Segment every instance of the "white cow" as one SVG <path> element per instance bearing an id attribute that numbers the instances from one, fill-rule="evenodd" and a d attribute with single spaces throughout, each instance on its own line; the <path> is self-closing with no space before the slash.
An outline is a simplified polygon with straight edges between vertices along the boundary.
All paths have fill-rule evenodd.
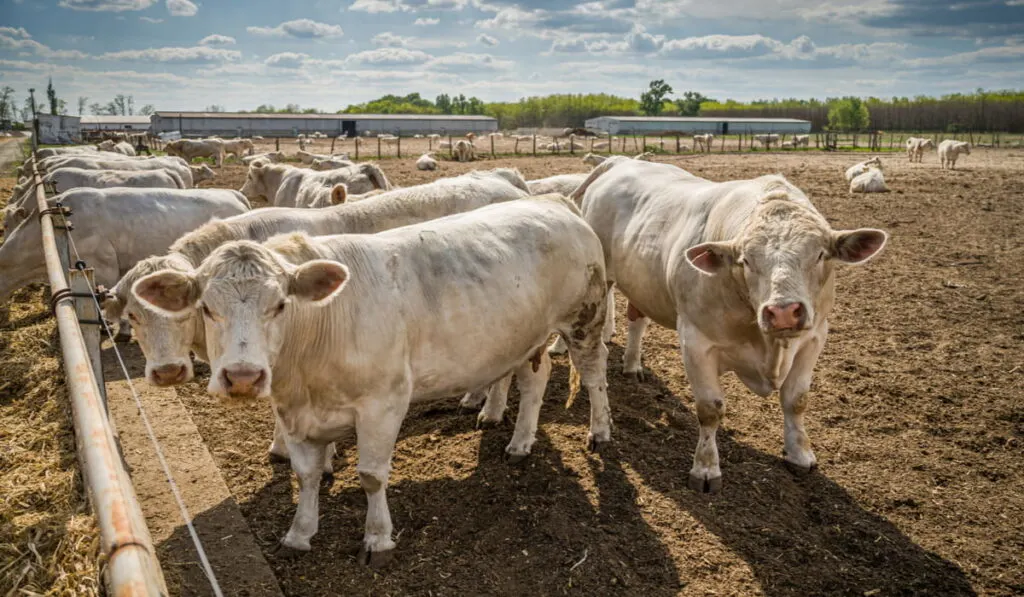
<path id="1" fill-rule="evenodd" d="M 40 162 L 40 168 L 48 172 L 61 168 L 77 168 L 95 170 L 122 170 L 127 171 L 170 170 L 180 176 L 187 188 L 191 188 L 194 184 L 191 171 L 187 163 L 180 158 L 168 156 L 164 157 L 109 159 L 90 156 L 64 156 L 56 158 L 49 158 Z"/>
<path id="2" fill-rule="evenodd" d="M 712 147 L 715 136 L 714 134 L 708 133 L 706 134 L 697 134 L 693 135 L 693 151 L 711 152 Z"/>
<path id="3" fill-rule="evenodd" d="M 470 141 L 464 140 L 455 141 L 454 150 L 455 156 L 459 162 L 463 162 L 472 161 L 476 159 L 474 147 Z"/>
<path id="4" fill-rule="evenodd" d="M 778 134 L 760 134 L 754 136 L 754 140 L 761 144 L 765 149 L 770 149 L 773 144 L 778 145 L 780 137 Z"/>
<path id="5" fill-rule="evenodd" d="M 792 140 L 794 141 L 793 147 L 809 147 L 810 135 L 803 134 L 801 135 L 795 135 Z"/>
<path id="6" fill-rule="evenodd" d="M 88 145 L 83 145 L 79 146 L 58 147 L 46 148 L 41 148 L 36 151 L 36 155 L 39 160 L 50 157 L 60 155 L 89 154 L 95 154 L 99 151 L 96 146 Z"/>
<path id="7" fill-rule="evenodd" d="M 249 198 L 264 197 L 276 207 L 309 207 L 319 195 L 318 189 L 331 188 L 338 183 L 345 183 L 350 193 L 359 194 L 378 189 L 388 190 L 392 187 L 376 163 L 362 163 L 351 167 L 320 172 L 291 166 L 286 164 L 269 164 L 259 161 L 250 164 L 245 184 L 240 191 Z"/>
<path id="8" fill-rule="evenodd" d="M 419 157 L 416 162 L 416 169 L 423 171 L 428 171 L 437 170 L 438 166 L 438 163 L 434 156 L 433 152 L 428 152 Z"/>
<path id="9" fill-rule="evenodd" d="M 321 171 L 330 170 L 355 166 L 355 163 L 348 159 L 347 153 L 343 157 L 317 158 L 312 161 L 311 166 L 313 170 Z"/>
<path id="10" fill-rule="evenodd" d="M 237 159 L 241 160 L 246 154 L 251 155 L 255 150 L 255 146 L 251 139 L 236 138 L 235 139 L 222 141 L 224 153 L 234 155 Z"/>
<path id="11" fill-rule="evenodd" d="M 114 153 L 127 156 L 135 157 L 136 153 L 134 148 L 131 144 L 124 141 L 115 142 L 111 140 L 106 140 L 97 145 L 97 147 L 100 151 Z"/>
<path id="12" fill-rule="evenodd" d="M 181 139 L 169 142 L 165 145 L 164 150 L 168 155 L 177 156 L 182 158 L 189 162 L 198 157 L 206 157 L 213 158 L 217 166 L 222 166 L 225 155 L 225 143 L 222 139 L 209 138 L 200 140 L 186 139 Z"/>
<path id="13" fill-rule="evenodd" d="M 605 161 L 607 158 L 606 156 L 602 156 L 591 153 L 587 153 L 583 158 L 583 162 L 589 165 L 596 166 Z"/>
<path id="14" fill-rule="evenodd" d="M 151 255 L 163 253 L 181 235 L 198 227 L 214 217 L 228 217 L 249 211 L 248 201 L 237 191 L 217 189 L 138 189 L 126 188 L 92 189 L 76 188 L 51 198 L 51 203 L 58 200 L 74 214 L 68 217 L 74 225 L 72 235 L 81 258 L 95 270 L 95 282 L 112 288 L 120 276 L 137 262 Z M 46 265 L 39 247 L 40 232 L 39 217 L 28 217 L 9 233 L 0 248 L 0 304 L 5 303 L 12 292 L 26 285 L 47 280 Z M 30 215 L 35 213 L 35 203 L 26 207 Z"/>
<path id="15" fill-rule="evenodd" d="M 882 169 L 882 164 L 880 158 L 877 156 L 857 164 L 847 169 L 845 173 L 845 177 L 848 182 L 872 168 Z"/>
<path id="16" fill-rule="evenodd" d="M 190 170 L 192 174 L 193 183 L 196 187 L 201 182 L 214 179 L 217 173 L 206 164 L 202 164 L 197 166 L 190 166 Z"/>
<path id="17" fill-rule="evenodd" d="M 208 392 L 236 402 L 270 398 L 284 429 L 292 463 L 301 487 L 297 512 L 282 546 L 307 552 L 318 527 L 318 484 L 327 444 L 354 425 L 357 437 L 359 478 L 369 503 L 359 562 L 372 565 L 385 564 L 393 553 L 392 523 L 385 495 L 395 442 L 410 404 L 485 387 L 514 372 L 521 392 L 520 416 L 505 454 L 515 462 L 532 452 L 540 407 L 552 366 L 543 344 L 555 331 L 569 339 L 571 357 L 591 400 L 590 449 L 611 440 L 605 369 L 607 350 L 599 335 L 604 319 L 604 268 L 600 242 L 563 196 L 552 195 L 507 203 L 373 235 L 348 235 L 314 238 L 298 234 L 273 239 L 264 245 L 240 240 L 218 248 L 193 274 L 168 269 L 143 278 L 132 287 L 135 297 L 170 315 L 188 314 L 200 300 L 205 312 L 212 372 Z"/>
<path id="18" fill-rule="evenodd" d="M 859 174 L 852 179 L 850 185 L 850 193 L 870 193 L 889 192 L 884 180 L 883 174 L 881 170 L 870 166 L 867 170 Z"/>
<path id="19" fill-rule="evenodd" d="M 955 164 L 960 154 L 970 155 L 970 144 L 967 142 L 956 141 L 947 139 L 942 141 L 939 145 L 937 150 L 940 161 L 940 165 L 942 169 L 955 169 Z"/>
<path id="20" fill-rule="evenodd" d="M 248 165 L 257 160 L 263 160 L 270 163 L 278 163 L 283 162 L 287 159 L 284 152 L 278 151 L 270 152 L 241 157 L 242 163 Z"/>
<path id="21" fill-rule="evenodd" d="M 887 233 L 873 229 L 834 231 L 801 191 L 779 175 L 719 183 L 705 180 L 673 166 L 617 159 L 598 166 L 573 196 L 582 199 L 584 217 L 602 240 L 609 278 L 628 299 L 628 338 L 624 356 L 624 373 L 636 377 L 642 376 L 640 352 L 642 335 L 651 320 L 678 332 L 687 377 L 693 390 L 700 429 L 689 485 L 699 491 L 716 491 L 722 484 L 715 435 L 726 405 L 719 376 L 731 370 L 750 389 L 762 397 L 779 390 L 785 422 L 785 462 L 804 472 L 817 464 L 802 423 L 814 366 L 823 348 L 835 295 L 835 267 L 844 263 L 864 263 L 886 244 Z"/>
<path id="22" fill-rule="evenodd" d="M 552 193 L 556 193 L 568 196 L 587 178 L 588 174 L 583 173 L 579 174 L 563 174 L 530 181 L 526 181 L 531 195 L 542 195 Z"/>
<path id="23" fill-rule="evenodd" d="M 42 179 L 45 184 L 53 184 L 56 192 L 60 193 L 75 187 L 100 188 L 122 187 L 141 188 L 162 188 L 179 189 L 186 188 L 180 176 L 175 172 L 168 170 L 129 171 L 115 170 L 89 170 L 78 168 L 61 168 L 47 173 Z"/>
<path id="24" fill-rule="evenodd" d="M 909 137 L 905 143 L 909 162 L 922 162 L 924 151 L 929 147 L 934 148 L 935 146 L 932 139 L 925 138 Z"/>

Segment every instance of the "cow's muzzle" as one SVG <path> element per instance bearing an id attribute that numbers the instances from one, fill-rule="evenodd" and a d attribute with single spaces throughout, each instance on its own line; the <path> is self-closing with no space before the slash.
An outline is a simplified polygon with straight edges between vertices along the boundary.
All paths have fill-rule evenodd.
<path id="1" fill-rule="evenodd" d="M 808 308 L 801 302 L 788 302 L 784 303 L 769 304 L 762 307 L 761 318 L 762 328 L 769 333 L 780 332 L 798 332 L 807 328 L 808 322 Z"/>
<path id="2" fill-rule="evenodd" d="M 219 381 L 226 394 L 232 398 L 255 398 L 263 396 L 266 392 L 267 381 L 269 376 L 265 368 L 248 365 L 236 365 L 222 368 Z"/>

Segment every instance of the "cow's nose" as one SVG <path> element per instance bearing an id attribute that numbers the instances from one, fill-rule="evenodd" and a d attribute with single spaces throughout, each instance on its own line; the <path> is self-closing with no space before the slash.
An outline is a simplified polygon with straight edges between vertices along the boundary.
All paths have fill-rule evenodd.
<path id="1" fill-rule="evenodd" d="M 769 305 L 764 308 L 764 316 L 769 328 L 775 330 L 786 330 L 803 329 L 806 317 L 806 310 L 801 303 L 797 302 L 778 305 Z"/>
<path id="2" fill-rule="evenodd" d="M 186 374 L 186 366 L 181 364 L 168 364 L 156 368 L 152 370 L 152 376 L 157 386 L 165 386 L 172 385 L 183 382 Z"/>
<path id="3" fill-rule="evenodd" d="M 265 371 L 261 368 L 244 367 L 226 368 L 223 371 L 223 376 L 224 386 L 230 394 L 250 394 L 255 393 L 266 376 Z"/>

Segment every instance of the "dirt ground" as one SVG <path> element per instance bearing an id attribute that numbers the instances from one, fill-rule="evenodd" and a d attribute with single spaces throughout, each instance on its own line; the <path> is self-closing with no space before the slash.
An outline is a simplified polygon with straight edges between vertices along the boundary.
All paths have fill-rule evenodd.
<path id="1" fill-rule="evenodd" d="M 221 406 L 205 394 L 208 368 L 199 366 L 197 379 L 178 389 L 287 595 L 948 595 L 1012 595 L 1024 593 L 1024 390 L 1024 228 L 1024 150 L 975 151 L 956 172 L 940 171 L 934 153 L 921 165 L 885 159 L 890 194 L 849 195 L 841 172 L 862 155 L 784 154 L 707 155 L 659 158 L 716 181 L 780 172 L 805 191 L 835 228 L 880 227 L 893 235 L 885 252 L 866 266 L 841 269 L 830 339 L 818 366 L 806 425 L 821 467 L 808 477 L 795 477 L 781 464 L 782 416 L 776 399 L 759 399 L 727 375 L 728 413 L 718 438 L 725 484 L 721 495 L 698 495 L 686 487 L 696 436 L 696 419 L 674 332 L 651 326 L 645 341 L 646 383 L 636 384 L 621 376 L 624 302 L 619 296 L 619 333 L 610 345 L 609 390 L 615 424 L 613 446 L 597 456 L 583 450 L 589 416 L 585 398 L 566 409 L 568 361 L 558 357 L 532 456 L 517 467 L 501 461 L 512 427 L 476 430 L 474 414 L 460 412 L 456 400 L 414 406 L 398 443 L 388 496 L 398 542 L 395 560 L 386 570 L 367 570 L 354 562 L 367 506 L 354 469 L 356 454 L 350 443 L 340 446 L 334 483 L 321 492 L 320 529 L 310 554 L 290 560 L 274 553 L 294 514 L 295 483 L 287 465 L 269 463 L 265 455 L 273 426 L 265 405 L 242 410 Z M 515 166 L 529 179 L 586 169 L 577 156 L 484 160 L 470 165 L 443 161 L 439 172 L 417 172 L 411 159 L 380 162 L 393 183 L 406 186 L 479 168 Z M 239 188 L 246 174 L 242 166 L 227 165 L 211 186 Z M 32 309 L 42 295 L 21 292 L 14 307 Z M 17 333 L 37 320 L 14 317 L 3 333 Z M 6 343 L 0 357 L 13 359 Z"/>

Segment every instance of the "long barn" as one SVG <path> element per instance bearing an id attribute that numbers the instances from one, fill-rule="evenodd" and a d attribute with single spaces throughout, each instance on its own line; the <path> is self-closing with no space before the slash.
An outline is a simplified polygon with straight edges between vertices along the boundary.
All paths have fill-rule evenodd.
<path id="1" fill-rule="evenodd" d="M 229 136 L 240 136 L 291 137 L 318 132 L 332 136 L 361 136 L 368 134 L 388 133 L 405 136 L 416 134 L 455 134 L 460 135 L 470 132 L 484 133 L 497 131 L 498 123 L 495 118 L 473 115 L 366 114 L 293 114 L 202 112 L 161 112 L 156 113 L 152 119 L 152 132 L 157 133 L 179 131 L 185 137 L 199 137 L 212 135 Z"/>
<path id="2" fill-rule="evenodd" d="M 735 134 L 764 134 L 768 133 L 805 134 L 811 131 L 811 121 L 783 118 L 733 118 L 711 117 L 663 117 L 603 116 L 586 120 L 585 127 L 589 130 L 610 134 L 624 134 L 649 135 L 678 133 L 682 134 L 711 133 L 718 135 Z"/>

